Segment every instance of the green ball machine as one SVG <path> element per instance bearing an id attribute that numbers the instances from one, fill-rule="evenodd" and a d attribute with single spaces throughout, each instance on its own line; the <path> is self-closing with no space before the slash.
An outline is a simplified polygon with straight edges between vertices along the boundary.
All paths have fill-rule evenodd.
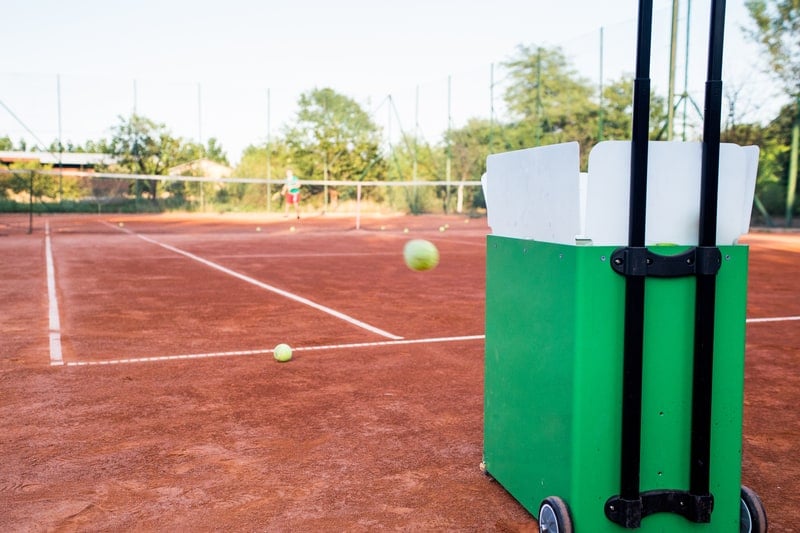
<path id="1" fill-rule="evenodd" d="M 628 530 L 655 532 L 766 532 L 767 517 L 757 494 L 741 484 L 741 463 L 746 299 L 748 248 L 735 242 L 748 228 L 758 156 L 757 148 L 720 144 L 722 42 L 725 2 L 712 0 L 703 141 L 696 144 L 648 141 L 650 36 L 652 23 L 652 1 L 640 1 L 632 140 L 600 143 L 590 153 L 587 174 L 580 174 L 577 142 L 490 155 L 483 181 L 492 235 L 487 236 L 484 444 L 483 469 L 538 519 L 540 532 L 617 533 Z"/>

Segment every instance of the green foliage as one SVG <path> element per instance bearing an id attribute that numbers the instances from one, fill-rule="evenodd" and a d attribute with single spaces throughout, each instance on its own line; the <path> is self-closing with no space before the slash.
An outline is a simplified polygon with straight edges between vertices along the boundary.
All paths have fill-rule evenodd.
<path id="1" fill-rule="evenodd" d="M 581 141 L 587 137 L 587 126 L 597 123 L 597 105 L 592 102 L 591 97 L 594 90 L 589 81 L 578 76 L 559 48 L 550 48 L 518 46 L 517 55 L 504 65 L 510 70 L 509 76 L 512 81 L 505 94 L 506 104 L 514 119 L 514 136 L 519 142 L 528 146 L 536 146 L 571 141 Z"/>
<path id="2" fill-rule="evenodd" d="M 761 45 L 768 59 L 769 73 L 775 76 L 783 82 L 787 94 L 795 96 L 800 94 L 800 4 L 797 0 L 746 0 L 745 5 L 749 12 L 754 26 L 746 31 L 753 40 Z"/>
<path id="3" fill-rule="evenodd" d="M 796 0 L 747 0 L 745 3 L 755 27 L 749 29 L 749 35 L 755 42 L 759 43 L 768 60 L 769 72 L 781 82 L 787 95 L 795 101 L 793 123 L 790 133 L 785 139 L 790 147 L 789 157 L 786 168 L 785 216 L 787 225 L 791 225 L 792 217 L 796 209 L 795 201 L 800 153 L 800 69 L 800 2 Z"/>
<path id="4" fill-rule="evenodd" d="M 383 178 L 385 168 L 380 163 L 380 130 L 357 102 L 328 88 L 313 90 L 300 96 L 296 123 L 286 131 L 285 139 L 292 155 L 292 161 L 286 161 L 302 179 L 357 180 L 378 180 Z"/>
<path id="5" fill-rule="evenodd" d="M 502 134 L 506 150 L 510 150 L 573 141 L 577 141 L 581 145 L 582 167 L 586 167 L 588 153 L 599 140 L 630 139 L 633 85 L 632 80 L 624 78 L 603 87 L 602 109 L 593 84 L 578 75 L 559 48 L 526 47 L 521 45 L 517 50 L 517 55 L 505 64 L 513 81 L 505 95 L 506 105 L 512 113 L 513 122 L 503 127 Z M 657 139 L 663 135 L 667 113 L 665 99 L 651 92 L 650 99 L 650 138 Z"/>
<path id="6" fill-rule="evenodd" d="M 51 166 L 42 166 L 35 162 L 20 162 L 8 166 L 12 173 L 8 175 L 3 175 L 2 187 L 14 194 L 27 194 L 37 199 L 48 198 L 55 198 L 58 194 L 58 188 L 56 180 L 52 176 L 36 172 L 40 170 L 51 170 Z M 12 172 L 15 170 L 19 172 Z"/>

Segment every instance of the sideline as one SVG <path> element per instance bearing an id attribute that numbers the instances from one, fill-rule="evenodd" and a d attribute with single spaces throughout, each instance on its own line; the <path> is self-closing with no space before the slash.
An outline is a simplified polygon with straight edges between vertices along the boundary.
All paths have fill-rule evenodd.
<path id="1" fill-rule="evenodd" d="M 145 241 L 186 257 L 236 278 L 266 290 L 280 295 L 338 318 L 358 327 L 387 338 L 395 340 L 404 338 L 385 331 L 335 310 L 298 295 L 289 292 L 229 269 L 218 264 L 188 252 L 137 233 L 122 227 L 115 226 L 107 222 L 102 223 L 139 238 Z"/>
<path id="2" fill-rule="evenodd" d="M 118 359 L 113 360 L 68 362 L 66 366 L 92 366 L 111 365 L 169 361 L 221 357 L 257 355 L 270 354 L 274 349 L 261 349 L 257 350 L 250 350 L 191 354 Z M 484 339 L 485 335 L 446 337 L 370 342 L 301 347 L 292 348 L 292 352 L 317 351 L 324 351 L 370 347 L 433 343 L 454 342 L 478 340 Z"/>
<path id="3" fill-rule="evenodd" d="M 49 333 L 50 355 L 51 366 L 64 365 L 63 359 L 61 340 L 59 312 L 58 305 L 55 282 L 54 264 L 53 259 L 51 242 L 49 221 L 45 222 L 45 244 L 47 285 L 49 312 Z"/>

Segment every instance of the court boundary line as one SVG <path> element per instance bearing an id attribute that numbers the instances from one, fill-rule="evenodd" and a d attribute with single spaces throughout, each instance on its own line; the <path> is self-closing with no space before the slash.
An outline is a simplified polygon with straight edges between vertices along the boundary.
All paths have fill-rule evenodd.
<path id="1" fill-rule="evenodd" d="M 796 321 L 800 320 L 800 316 L 788 316 L 786 317 L 760 318 L 754 318 L 746 319 L 746 323 L 760 323 L 775 322 L 792 321 Z"/>
<path id="2" fill-rule="evenodd" d="M 403 338 L 354 318 L 304 297 L 292 293 L 260 281 L 181 249 L 145 236 L 123 227 L 118 227 L 106 222 L 102 222 L 106 225 L 134 236 L 140 239 L 191 259 L 233 277 L 297 302 L 308 306 L 345 321 L 360 328 L 390 339 L 398 340 Z"/>
<path id="3" fill-rule="evenodd" d="M 55 281 L 55 272 L 51 241 L 49 221 L 45 221 L 45 254 L 48 302 L 50 363 L 53 366 L 64 365 L 62 348 L 59 309 Z"/>
<path id="4" fill-rule="evenodd" d="M 77 361 L 67 362 L 66 366 L 72 367 L 122 365 L 126 364 L 200 359 L 211 358 L 272 354 L 273 348 L 265 349 L 214 352 L 204 353 L 127 358 L 97 361 Z M 300 347 L 292 348 L 293 352 L 307 352 L 322 351 L 403 345 L 454 342 L 460 342 L 485 339 L 485 335 L 468 335 L 464 336 L 440 337 L 415 339 L 404 339 L 385 341 L 364 342 Z"/>
<path id="5" fill-rule="evenodd" d="M 260 355 L 271 353 L 274 349 L 257 349 L 253 350 L 225 351 L 191 354 L 127 358 L 98 361 L 80 361 L 62 362 L 57 364 L 71 367 L 96 366 L 104 366 L 125 364 L 155 362 L 237 356 Z M 468 335 L 464 336 L 438 337 L 415 339 L 402 339 L 386 341 L 379 341 L 300 347 L 293 348 L 294 352 L 335 350 L 342 349 L 354 349 L 358 348 L 448 342 L 455 342 L 485 339 L 485 335 Z M 746 323 L 763 323 L 800 320 L 800 316 L 789 316 L 787 317 L 757 318 L 746 319 Z"/>

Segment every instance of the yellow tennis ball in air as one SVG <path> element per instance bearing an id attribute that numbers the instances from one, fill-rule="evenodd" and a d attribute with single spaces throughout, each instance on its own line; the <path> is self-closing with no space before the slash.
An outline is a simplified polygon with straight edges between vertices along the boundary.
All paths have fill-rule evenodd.
<path id="1" fill-rule="evenodd" d="M 404 247 L 404 259 L 406 264 L 411 270 L 418 271 L 427 271 L 436 267 L 439 262 L 439 252 L 435 245 L 429 241 L 421 239 L 414 239 L 407 242 Z"/>
<path id="2" fill-rule="evenodd" d="M 276 361 L 281 362 L 289 362 L 292 358 L 292 349 L 288 344 L 282 343 L 277 345 L 274 349 L 274 357 Z"/>

